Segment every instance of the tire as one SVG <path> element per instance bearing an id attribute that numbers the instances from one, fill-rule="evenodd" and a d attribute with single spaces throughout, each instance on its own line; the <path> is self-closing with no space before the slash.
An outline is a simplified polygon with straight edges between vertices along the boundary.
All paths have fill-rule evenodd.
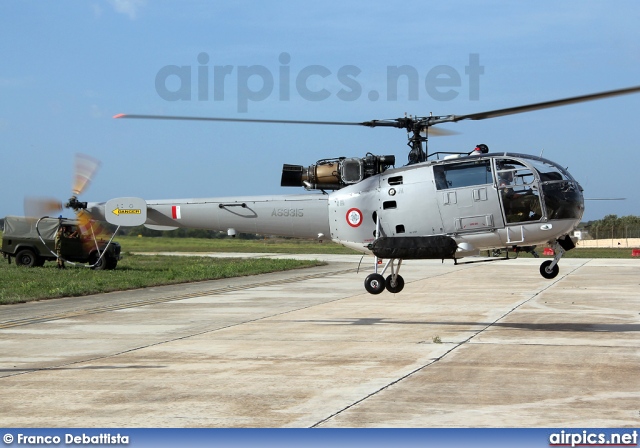
<path id="1" fill-rule="evenodd" d="M 553 260 L 547 260 L 541 264 L 540 269 L 540 273 L 544 278 L 548 279 L 552 279 L 556 277 L 557 276 L 559 272 L 559 268 L 557 264 L 550 270 L 552 271 L 548 271 L 548 268 L 551 264 Z"/>
<path id="2" fill-rule="evenodd" d="M 377 295 L 383 292 L 385 288 L 385 281 L 383 276 L 379 274 L 371 274 L 366 277 L 364 284 L 365 284 L 365 289 L 371 294 Z"/>
<path id="3" fill-rule="evenodd" d="M 389 292 L 394 293 L 398 293 L 402 291 L 405 285 L 403 277 L 399 275 L 396 276 L 396 282 L 395 286 L 392 286 L 392 275 L 389 275 L 386 279 L 386 288 Z"/>
<path id="4" fill-rule="evenodd" d="M 42 257 L 38 256 L 36 258 L 36 262 L 33 266 L 40 267 L 44 266 L 46 259 Z"/>
<path id="5" fill-rule="evenodd" d="M 15 258 L 15 262 L 17 266 L 33 267 L 37 265 L 37 257 L 35 253 L 30 249 L 23 249 L 16 254 Z"/>
<path id="6" fill-rule="evenodd" d="M 108 270 L 112 270 L 116 269 L 118 261 L 117 259 L 110 257 L 108 257 L 107 260 L 106 269 Z"/>
<path id="7" fill-rule="evenodd" d="M 106 255 L 100 259 L 99 264 L 96 265 L 91 267 L 91 269 L 96 270 L 103 270 L 108 269 L 107 264 L 107 259 Z M 99 253 L 95 252 L 91 254 L 89 261 L 91 265 L 94 265 L 99 259 Z"/>

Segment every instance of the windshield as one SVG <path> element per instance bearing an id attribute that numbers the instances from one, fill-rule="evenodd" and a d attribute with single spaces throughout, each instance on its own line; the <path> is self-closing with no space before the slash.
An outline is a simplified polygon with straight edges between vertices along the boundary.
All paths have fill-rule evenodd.
<path id="1" fill-rule="evenodd" d="M 557 165 L 545 160 L 541 159 L 531 159 L 526 161 L 531 164 L 539 174 L 540 180 L 542 183 L 552 181 L 557 181 L 568 180 L 572 181 L 573 179 L 567 171 Z"/>
<path id="2" fill-rule="evenodd" d="M 496 160 L 496 175 L 498 182 L 498 189 L 501 195 L 506 221 L 510 223 L 539 220 L 543 218 L 550 219 L 581 219 L 584 208 L 581 188 L 566 170 L 550 161 L 535 157 L 518 155 L 518 158 L 502 158 Z"/>
<path id="3" fill-rule="evenodd" d="M 577 183 L 575 182 L 559 181 L 561 182 L 551 182 L 543 184 L 542 187 L 547 215 L 548 219 L 578 219 L 582 217 L 584 209 L 582 194 Z"/>
<path id="4" fill-rule="evenodd" d="M 549 219 L 581 219 L 584 209 L 581 189 L 579 185 L 566 170 L 551 162 L 543 159 L 526 160 L 535 168 L 539 175 L 547 217 Z"/>

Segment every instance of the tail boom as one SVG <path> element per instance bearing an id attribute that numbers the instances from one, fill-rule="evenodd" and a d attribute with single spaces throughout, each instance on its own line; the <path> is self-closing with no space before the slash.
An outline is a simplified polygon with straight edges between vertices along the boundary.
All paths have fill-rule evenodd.
<path id="1" fill-rule="evenodd" d="M 328 195 L 281 195 L 279 196 L 255 196 L 146 201 L 147 216 L 144 224 L 153 228 L 193 228 L 222 231 L 233 229 L 239 233 L 249 233 L 306 238 L 330 238 Z M 97 217 L 110 213 L 102 204 L 92 204 L 91 213 Z"/>

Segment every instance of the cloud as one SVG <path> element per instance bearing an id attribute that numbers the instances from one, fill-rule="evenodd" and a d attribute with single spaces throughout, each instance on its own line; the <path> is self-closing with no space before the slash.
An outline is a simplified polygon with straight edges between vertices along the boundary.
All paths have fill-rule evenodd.
<path id="1" fill-rule="evenodd" d="M 109 0 L 109 3 L 112 5 L 116 12 L 127 15 L 131 20 L 135 20 L 137 16 L 139 10 L 146 2 L 146 0 Z"/>

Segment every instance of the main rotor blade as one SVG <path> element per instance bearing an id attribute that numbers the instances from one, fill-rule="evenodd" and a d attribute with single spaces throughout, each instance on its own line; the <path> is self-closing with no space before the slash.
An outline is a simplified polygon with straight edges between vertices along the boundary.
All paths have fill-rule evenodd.
<path id="1" fill-rule="evenodd" d="M 182 116 L 169 116 L 141 114 L 125 114 L 121 113 L 112 117 L 116 119 L 124 118 L 139 119 L 175 120 L 196 121 L 236 122 L 253 123 L 298 124 L 321 125 L 341 125 L 354 126 L 377 127 L 383 127 L 406 128 L 408 122 L 413 123 L 413 121 L 405 119 L 374 120 L 363 122 L 322 121 L 304 120 L 257 119 L 214 117 Z M 458 133 L 454 131 L 431 127 L 429 129 L 429 136 L 442 136 L 457 135 Z"/>
<path id="2" fill-rule="evenodd" d="M 431 137 L 434 136 L 446 136 L 459 135 L 460 133 L 458 132 L 446 129 L 438 128 L 431 126 L 430 127 L 426 128 L 428 127 L 423 128 L 420 132 L 422 135 L 427 135 Z"/>
<path id="3" fill-rule="evenodd" d="M 220 117 L 208 117 L 186 116 L 171 116 L 155 115 L 133 114 L 116 114 L 113 118 L 118 119 L 122 118 L 143 119 L 176 120 L 199 121 L 210 121 L 233 122 L 264 123 L 293 124 L 307 124 L 330 125 L 356 125 L 363 126 L 366 124 L 358 122 L 324 121 L 289 120 L 263 119 L 228 118 Z"/>
<path id="4" fill-rule="evenodd" d="M 495 110 L 465 115 L 452 115 L 449 120 L 446 119 L 442 121 L 451 121 L 455 122 L 466 119 L 475 120 L 479 120 L 532 111 L 542 109 L 555 107 L 605 98 L 633 93 L 640 92 L 640 86 L 633 87 L 591 94 L 544 102 Z"/>

